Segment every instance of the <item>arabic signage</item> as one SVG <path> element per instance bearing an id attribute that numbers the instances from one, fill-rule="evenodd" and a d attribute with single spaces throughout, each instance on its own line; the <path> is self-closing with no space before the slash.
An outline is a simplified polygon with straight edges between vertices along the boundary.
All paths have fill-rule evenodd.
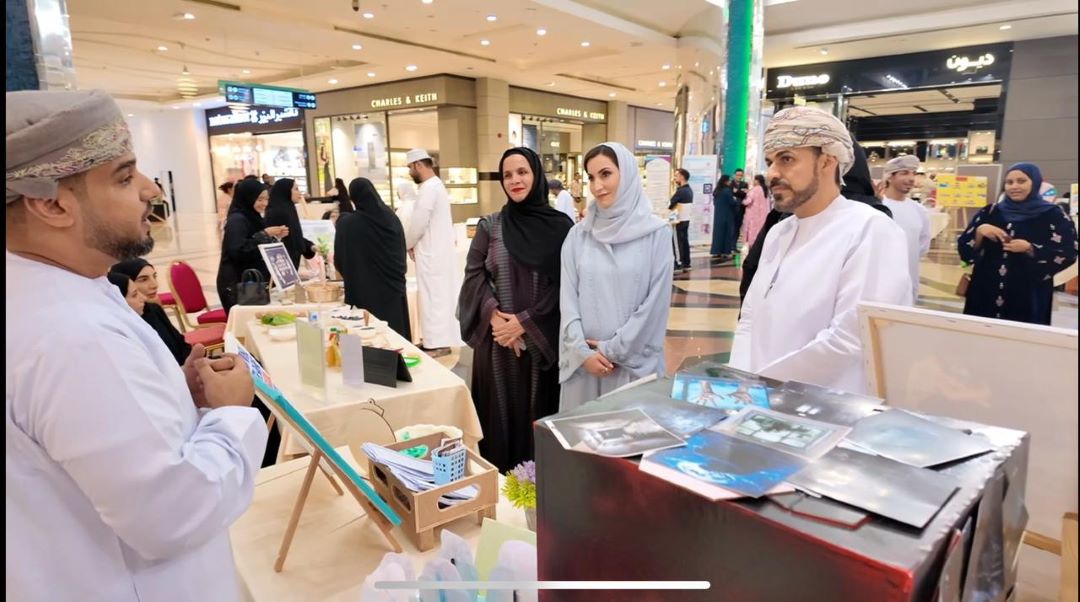
<path id="1" fill-rule="evenodd" d="M 218 86 L 228 103 L 284 108 L 315 109 L 317 105 L 315 94 L 303 90 L 238 82 L 232 82 L 221 80 Z"/>
<path id="2" fill-rule="evenodd" d="M 262 133 L 303 129 L 303 118 L 302 111 L 296 108 L 285 108 L 254 106 L 247 110 L 234 111 L 228 107 L 205 110 L 209 135 L 231 133 Z"/>
<path id="3" fill-rule="evenodd" d="M 838 94 L 855 94 L 879 91 L 953 85 L 997 83 L 1006 81 L 1011 67 L 1011 43 L 989 45 L 837 62 L 768 69 L 766 97 L 772 99 L 788 99 L 798 95 L 812 98 Z"/>

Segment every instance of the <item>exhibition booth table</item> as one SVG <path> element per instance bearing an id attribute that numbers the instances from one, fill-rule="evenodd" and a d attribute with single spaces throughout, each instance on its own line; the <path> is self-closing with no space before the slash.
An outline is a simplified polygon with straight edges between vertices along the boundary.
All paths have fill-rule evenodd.
<path id="1" fill-rule="evenodd" d="M 900 468 L 951 483 L 941 505 L 923 504 L 925 491 L 906 479 L 889 480 L 841 460 L 817 482 L 834 490 L 831 494 L 808 495 L 805 485 L 781 495 L 770 489 L 763 495 L 713 501 L 696 490 L 644 471 L 648 460 L 609 457 L 575 450 L 620 442 L 619 426 L 599 421 L 593 414 L 637 408 L 672 432 L 686 424 L 685 407 L 670 404 L 673 381 L 665 378 L 612 394 L 578 408 L 536 423 L 538 568 L 540 580 L 637 580 L 710 581 L 710 591 L 648 592 L 648 600 L 851 601 L 958 600 L 962 580 L 967 599 L 1004 600 L 1016 579 L 1016 560 L 1026 517 L 1023 499 L 1030 439 L 1025 432 L 936 417 L 916 416 L 980 441 L 982 454 L 938 465 L 932 470 L 905 465 Z M 739 476 L 736 465 L 760 461 L 735 455 L 702 460 L 691 439 L 683 449 L 698 468 L 686 474 Z M 623 600 L 626 593 L 554 591 L 542 593 L 540 600 Z M 568 450 L 563 418 L 594 422 L 592 442 L 586 436 Z M 922 506 L 926 519 L 921 528 L 882 516 L 890 507 L 903 513 Z M 828 497 L 846 488 L 883 503 L 852 507 Z M 850 460 L 851 454 L 881 462 L 879 457 L 836 446 L 816 463 L 835 454 Z M 770 404 L 782 395 L 769 385 Z M 626 431 L 631 439 L 647 430 Z M 801 413 L 809 404 L 790 411 Z M 768 424 L 761 434 L 774 431 Z"/>
<path id="2" fill-rule="evenodd" d="M 262 364 L 280 390 L 285 393 L 299 411 L 334 445 L 358 446 L 365 441 L 384 440 L 391 431 L 418 424 L 450 425 L 461 429 L 467 444 L 474 449 L 483 435 L 470 392 L 462 379 L 389 328 L 383 327 L 374 341 L 366 344 L 401 351 L 403 355 L 420 358 L 419 364 L 409 369 L 413 382 L 398 381 L 396 388 L 365 382 L 361 387 L 344 384 L 341 369 L 326 369 L 325 388 L 319 389 L 301 383 L 299 354 L 297 340 L 273 340 L 269 330 L 260 324 L 255 315 L 277 310 L 301 313 L 320 312 L 326 317 L 338 304 L 296 304 L 286 306 L 236 306 L 232 308 L 226 330 L 236 336 Z M 290 441 L 289 429 L 283 429 L 281 455 L 287 457 L 304 451 Z"/>
<path id="3" fill-rule="evenodd" d="M 363 582 L 376 568 L 390 549 L 353 498 L 348 495 L 339 495 L 322 474 L 314 479 L 287 558 L 280 573 L 273 569 L 288 523 L 289 516 L 301 487 L 309 461 L 303 458 L 264 468 L 257 474 L 253 500 L 247 511 L 231 526 L 230 533 L 234 557 L 239 575 L 251 598 L 257 602 L 290 600 L 359 601 Z M 481 527 L 473 515 L 446 524 L 442 528 L 464 538 L 473 550 L 477 550 Z M 522 529 L 526 528 L 525 514 L 500 495 L 495 520 Z M 406 537 L 399 537 L 402 547 L 418 574 L 426 562 L 440 553 L 439 547 L 421 553 Z M 365 462 L 357 463 L 347 447 L 336 450 L 363 475 Z"/>

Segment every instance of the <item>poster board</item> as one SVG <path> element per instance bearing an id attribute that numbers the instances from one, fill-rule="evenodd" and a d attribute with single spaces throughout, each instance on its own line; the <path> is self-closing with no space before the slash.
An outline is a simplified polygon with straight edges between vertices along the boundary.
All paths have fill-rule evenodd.
<path id="1" fill-rule="evenodd" d="M 286 290 L 300 282 L 300 277 L 283 243 L 275 243 L 258 245 L 259 251 L 269 271 L 275 285 L 281 290 Z"/>
<path id="2" fill-rule="evenodd" d="M 937 191 L 936 200 L 939 207 L 964 207 L 981 208 L 987 204 L 988 194 L 988 181 L 986 177 L 978 176 L 969 176 L 949 174 L 938 174 L 937 179 Z"/>
<path id="3" fill-rule="evenodd" d="M 645 192 L 651 203 L 653 212 L 666 221 L 669 213 L 668 208 L 670 204 L 670 183 L 672 176 L 672 169 L 668 156 L 646 155 L 645 160 Z"/>
<path id="4" fill-rule="evenodd" d="M 690 245 L 709 244 L 712 240 L 713 208 L 712 196 L 715 184 L 717 180 L 717 155 L 684 155 L 681 167 L 687 170 L 690 174 L 689 184 L 694 194 L 694 199 L 689 230 Z"/>
<path id="5" fill-rule="evenodd" d="M 890 406 L 1025 431 L 1030 434 L 1031 442 L 1025 500 L 1030 514 L 1027 530 L 1056 538 L 1060 532 L 1063 513 L 1078 511 L 1078 480 L 1077 331 L 914 308 L 861 302 L 858 310 L 869 394 L 884 398 Z"/>

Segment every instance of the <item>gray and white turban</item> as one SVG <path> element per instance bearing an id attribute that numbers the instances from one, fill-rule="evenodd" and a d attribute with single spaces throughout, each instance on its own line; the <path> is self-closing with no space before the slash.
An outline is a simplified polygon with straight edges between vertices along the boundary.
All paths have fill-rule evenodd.
<path id="1" fill-rule="evenodd" d="M 819 147 L 825 153 L 837 158 L 839 165 L 839 174 L 841 178 L 849 171 L 854 163 L 854 154 L 852 141 L 849 132 L 842 122 L 831 114 L 819 109 L 803 106 L 795 106 L 780 111 L 773 117 L 764 134 L 763 153 L 769 154 L 783 149 L 805 147 Z"/>
<path id="2" fill-rule="evenodd" d="M 100 90 L 84 91 L 22 91 L 6 93 L 6 205 L 24 196 L 39 198 L 56 198 L 58 180 L 91 170 L 132 152 L 131 136 L 120 109 L 112 97 Z"/>
<path id="3" fill-rule="evenodd" d="M 920 166 L 920 161 L 915 155 L 902 155 L 889 160 L 886 164 L 883 171 L 884 178 L 887 178 L 893 174 L 900 171 L 907 171 L 916 172 Z"/>

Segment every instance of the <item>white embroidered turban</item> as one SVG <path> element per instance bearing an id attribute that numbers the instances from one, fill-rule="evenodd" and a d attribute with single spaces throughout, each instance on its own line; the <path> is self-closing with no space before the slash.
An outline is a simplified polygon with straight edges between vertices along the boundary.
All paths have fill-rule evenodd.
<path id="1" fill-rule="evenodd" d="M 893 174 L 900 171 L 907 171 L 916 172 L 919 168 L 920 162 L 916 156 L 910 155 L 902 155 L 889 160 L 884 167 L 883 175 L 887 178 Z"/>
<path id="2" fill-rule="evenodd" d="M 824 153 L 835 156 L 838 160 L 840 178 L 848 172 L 854 163 L 854 155 L 852 142 L 849 132 L 840 120 L 828 113 L 819 109 L 802 106 L 795 106 L 783 110 L 774 115 L 764 134 L 763 151 L 766 154 L 789 148 L 808 147 L 820 147 Z"/>
<path id="3" fill-rule="evenodd" d="M 59 179 L 88 171 L 132 152 L 131 137 L 120 108 L 110 95 L 100 90 L 85 91 L 22 91 L 6 93 L 6 203 L 11 203 L 23 196 L 39 198 L 55 198 Z"/>

